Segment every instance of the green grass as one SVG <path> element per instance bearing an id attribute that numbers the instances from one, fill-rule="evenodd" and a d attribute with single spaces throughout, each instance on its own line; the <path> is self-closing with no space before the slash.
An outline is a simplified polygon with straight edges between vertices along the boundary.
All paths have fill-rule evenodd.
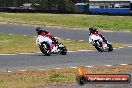
<path id="1" fill-rule="evenodd" d="M 74 51 L 81 50 L 95 50 L 95 49 L 91 44 L 90 45 L 88 41 L 84 41 L 74 40 L 69 41 L 71 40 L 66 41 L 68 40 L 61 40 L 62 43 L 66 46 L 67 46 L 67 49 L 70 50 Z M 123 43 L 112 43 L 113 47 L 116 48 L 123 47 L 127 47 L 127 44 Z"/>
<path id="2" fill-rule="evenodd" d="M 24 52 L 22 53 L 27 52 L 32 52 L 30 53 L 38 51 L 38 49 L 36 45 L 35 44 L 35 38 L 29 36 L 27 37 L 28 36 L 15 35 L 1 34 L 0 35 L 0 53 L 17 53 Z"/>
<path id="3" fill-rule="evenodd" d="M 76 82 L 76 77 L 78 74 L 78 69 L 74 69 L 64 68 L 63 69 L 59 69 L 55 70 L 56 69 L 39 70 L 34 70 L 30 71 L 32 70 L 21 72 L 23 71 L 9 72 L 11 73 L 7 72 L 0 72 L 0 88 L 39 88 L 52 85 L 65 85 L 63 84 L 68 85 L 77 83 Z M 85 68 L 87 74 L 116 74 L 127 73 L 127 72 L 132 70 L 132 65 L 127 65 L 125 66 L 113 66 L 109 67 L 105 66 L 98 66 L 87 68 Z M 103 68 L 103 72 L 102 70 Z"/>
<path id="4" fill-rule="evenodd" d="M 5 21 L 3 22 L 21 23 L 31 24 L 38 25 L 46 25 L 57 26 L 72 27 L 76 27 L 87 28 L 92 26 L 96 27 L 100 29 L 106 30 L 121 31 L 132 31 L 132 17 L 130 16 L 114 16 L 98 15 L 93 15 L 71 14 L 53 14 L 31 13 L 0 13 L 0 20 L 1 22 Z"/>
<path id="5" fill-rule="evenodd" d="M 35 44 L 35 38 L 30 36 L 15 35 L 1 34 L 0 35 L 0 53 L 12 53 L 10 54 L 15 53 L 32 53 L 37 52 L 39 51 L 39 47 Z M 67 47 L 68 51 L 69 51 L 73 50 L 71 51 L 84 50 L 95 50 L 95 49 L 92 45 L 87 42 L 89 41 L 84 41 L 72 40 L 68 41 L 70 40 L 61 40 L 63 39 L 59 40 L 59 42 L 61 42 Z M 115 48 L 122 47 L 126 47 L 127 45 L 128 44 L 118 43 L 113 43 L 113 45 Z"/>
<path id="6" fill-rule="evenodd" d="M 68 84 L 71 83 L 75 82 L 75 74 L 72 73 L 76 71 L 75 70 L 69 69 L 56 70 L 54 69 L 50 69 L 48 70 L 36 70 L 32 71 L 20 72 L 21 71 L 8 73 L 2 72 L 0 74 L 0 88 L 37 88 L 37 86 L 52 85 L 53 83 L 53 85 L 57 83 L 57 84 L 68 83 Z"/>

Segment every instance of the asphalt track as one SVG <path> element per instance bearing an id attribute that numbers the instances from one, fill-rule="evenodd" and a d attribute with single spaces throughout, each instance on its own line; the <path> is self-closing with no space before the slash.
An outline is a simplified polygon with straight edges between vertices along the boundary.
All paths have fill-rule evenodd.
<path id="1" fill-rule="evenodd" d="M 59 28 L 52 28 L 48 27 L 50 28 L 44 28 L 49 31 L 50 31 L 53 36 L 61 37 L 62 38 L 71 39 L 84 40 L 88 40 L 88 32 L 89 34 L 88 30 L 78 30 Z M 37 27 L 33 26 L 24 26 L 20 25 L 4 24 L 0 24 L 0 33 L 14 34 L 27 35 L 31 35 L 35 36 L 36 34 L 35 28 Z M 117 42 L 126 43 L 130 43 L 131 45 L 132 41 L 132 32 L 103 32 L 103 35 L 111 42 Z"/>
<path id="2" fill-rule="evenodd" d="M 36 69 L 56 68 L 58 68 L 75 67 L 78 66 L 90 66 L 107 65 L 111 65 L 128 64 L 132 64 L 132 48 L 123 48 L 119 49 L 116 49 L 112 52 L 105 52 L 101 53 L 97 51 L 86 51 L 74 52 L 70 52 L 66 55 L 65 56 L 59 55 L 54 54 L 48 57 L 43 55 L 41 53 L 31 54 L 27 54 L 7 55 L 0 55 L 0 71 L 4 71 L 4 72 L 8 70 L 13 71 L 19 70 Z M 59 28 L 45 28 L 49 31 L 50 31 L 53 36 L 56 36 L 61 38 L 70 39 L 84 40 L 88 40 L 88 31 L 86 30 L 74 30 Z M 36 35 L 35 28 L 37 27 L 31 26 L 26 26 L 10 24 L 0 24 L 0 33 L 13 34 L 29 35 L 34 36 Z M 111 42 L 116 42 L 127 43 L 132 44 L 132 32 L 103 32 L 103 35 Z M 122 88 L 127 87 L 125 88 L 130 88 L 132 87 L 131 83 L 130 85 L 125 84 L 127 85 L 121 84 L 123 85 L 90 85 L 82 87 L 85 88 Z M 66 88 L 72 87 L 75 88 L 80 88 L 79 86 L 75 85 L 71 86 L 66 86 Z M 61 87 L 65 88 L 64 86 Z M 51 87 L 46 87 L 49 88 Z"/>
<path id="3" fill-rule="evenodd" d="M 5 71 L 9 70 L 11 71 L 16 70 L 20 70 L 25 69 L 23 70 L 32 69 L 55 68 L 76 67 L 74 66 L 92 66 L 109 65 L 127 64 L 131 64 L 132 62 L 132 57 L 131 53 L 132 49 L 126 48 L 124 49 L 117 49 L 112 52 L 105 52 L 101 53 L 97 51 L 89 51 L 85 52 L 85 51 L 78 52 L 74 52 L 68 53 L 69 54 L 62 56 L 64 55 L 58 55 L 54 54 L 50 56 L 45 56 L 41 54 L 38 53 L 38 54 L 21 55 L 21 54 L 16 55 L 4 56 L 1 55 L 0 58 L 0 71 Z"/>
<path id="4" fill-rule="evenodd" d="M 12 70 L 26 69 L 43 68 L 47 68 L 58 67 L 56 68 L 63 67 L 72 67 L 83 65 L 83 66 L 92 65 L 101 65 L 126 64 L 131 64 L 132 62 L 132 56 L 131 51 L 132 53 L 132 48 L 125 48 L 123 49 L 116 49 L 112 52 L 105 52 L 101 53 L 97 51 L 89 51 L 75 52 L 71 52 L 66 55 L 67 56 L 57 55 L 53 55 L 49 57 L 43 56 L 42 54 L 38 54 L 20 55 L 21 54 L 15 55 L 0 55 L 0 71 L 3 71 L 7 69 Z M 50 31 L 53 36 L 56 36 L 62 38 L 69 39 L 88 40 L 88 31 L 86 30 L 74 30 L 59 28 L 46 28 L 46 30 Z M 13 34 L 29 35 L 34 36 L 36 35 L 35 28 L 37 27 L 33 26 L 26 26 L 10 24 L 0 24 L 0 33 Z M 103 32 L 104 36 L 106 36 L 108 37 L 106 38 L 112 42 L 119 42 L 132 44 L 132 32 Z"/>

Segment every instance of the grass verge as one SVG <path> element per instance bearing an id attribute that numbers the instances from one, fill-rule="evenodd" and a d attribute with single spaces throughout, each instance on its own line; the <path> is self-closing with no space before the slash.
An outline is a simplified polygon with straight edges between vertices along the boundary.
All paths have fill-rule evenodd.
<path id="1" fill-rule="evenodd" d="M 39 47 L 35 45 L 35 38 L 30 36 L 15 35 L 1 34 L 0 35 L 0 53 L 11 53 L 9 54 L 16 53 L 32 53 L 39 52 Z M 92 45 L 88 43 L 88 41 L 71 40 L 62 40 L 61 38 L 60 42 L 61 42 L 66 46 L 69 51 L 85 50 L 95 50 L 95 49 Z M 118 43 L 113 43 L 113 47 L 115 48 L 122 47 L 126 47 L 127 45 L 128 44 Z"/>
<path id="2" fill-rule="evenodd" d="M 6 22 L 25 24 L 41 25 L 54 26 L 72 27 L 76 27 L 85 28 L 93 26 L 104 30 L 122 31 L 132 31 L 132 17 L 130 16 L 114 16 L 98 15 L 88 15 L 82 14 L 84 15 L 80 14 L 50 14 L 34 13 L 0 13 L 0 21 L 3 22 L 3 21 Z"/>
<path id="3" fill-rule="evenodd" d="M 24 71 L 25 72 L 20 71 L 14 72 L 0 72 L 0 87 L 3 88 L 39 88 L 40 86 L 42 87 L 50 85 L 58 85 L 71 84 L 75 84 L 76 82 L 76 77 L 78 69 L 74 69 L 66 68 L 65 69 L 61 69 L 55 70 L 56 69 L 40 70 Z M 113 74 L 126 73 L 130 71 L 132 71 L 132 65 L 127 65 L 125 66 L 113 66 L 109 67 L 103 66 L 97 66 L 93 67 L 85 68 L 87 74 Z M 103 68 L 103 72 L 102 70 Z"/>
<path id="4" fill-rule="evenodd" d="M 15 53 L 23 53 L 28 52 L 32 53 L 38 51 L 38 49 L 36 45 L 35 44 L 35 38 L 34 38 L 30 36 L 15 35 L 1 34 L 0 35 L 0 53 L 12 53 L 10 54 Z"/>

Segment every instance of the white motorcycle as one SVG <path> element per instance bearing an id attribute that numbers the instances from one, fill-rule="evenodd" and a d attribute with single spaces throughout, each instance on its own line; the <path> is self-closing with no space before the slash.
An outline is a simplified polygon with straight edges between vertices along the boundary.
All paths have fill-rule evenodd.
<path id="1" fill-rule="evenodd" d="M 66 55 L 67 51 L 66 47 L 62 44 L 61 43 L 55 44 L 53 44 L 53 48 L 51 49 L 50 45 L 52 42 L 53 41 L 49 38 L 41 35 L 37 35 L 39 36 L 36 38 L 36 43 L 39 47 L 42 53 L 46 55 L 46 56 L 50 56 L 51 53 L 59 53 L 63 55 Z M 57 40 L 59 39 L 57 38 L 56 38 Z"/>
<path id="2" fill-rule="evenodd" d="M 90 43 L 100 52 L 108 51 L 109 52 L 113 51 L 113 49 L 112 44 L 111 44 L 107 42 L 108 43 L 103 42 L 103 39 L 98 35 L 91 34 L 90 36 L 89 34 L 89 43 Z"/>

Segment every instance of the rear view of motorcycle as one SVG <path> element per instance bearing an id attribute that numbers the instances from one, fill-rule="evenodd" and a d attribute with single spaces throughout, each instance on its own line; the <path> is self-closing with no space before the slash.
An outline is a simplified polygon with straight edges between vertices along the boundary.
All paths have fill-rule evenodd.
<path id="1" fill-rule="evenodd" d="M 90 43 L 100 52 L 105 52 L 103 51 L 109 52 L 113 51 L 113 49 L 112 44 L 111 44 L 107 41 L 108 42 L 104 42 L 102 38 L 98 35 L 96 34 L 97 35 L 92 34 L 90 35 L 89 36 L 89 43 Z"/>
<path id="2" fill-rule="evenodd" d="M 53 42 L 50 38 L 40 35 L 39 34 L 36 40 L 36 44 L 39 46 L 40 50 L 44 55 L 49 56 L 52 54 L 59 54 L 66 55 L 67 54 L 67 50 L 65 46 L 63 44 L 59 43 L 55 44 L 57 43 L 53 43 Z M 49 43 L 52 43 L 52 47 L 51 47 Z M 58 41 L 57 37 L 56 40 L 57 41 Z M 47 40 L 48 40 L 48 41 L 47 42 Z"/>

